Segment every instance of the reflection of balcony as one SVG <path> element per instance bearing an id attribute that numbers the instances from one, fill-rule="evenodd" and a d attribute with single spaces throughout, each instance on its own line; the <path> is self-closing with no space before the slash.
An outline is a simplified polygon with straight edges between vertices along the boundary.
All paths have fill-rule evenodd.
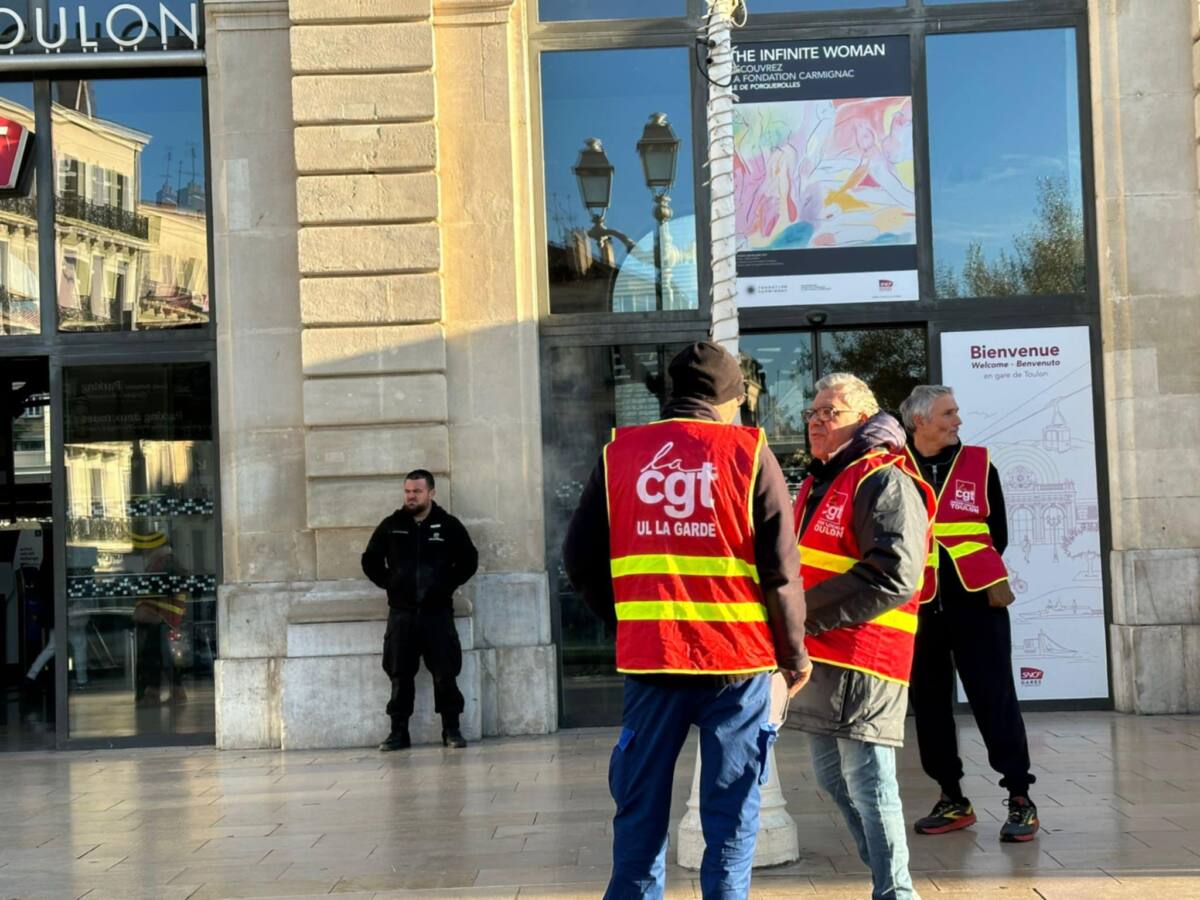
<path id="1" fill-rule="evenodd" d="M 149 222 L 148 218 L 112 205 L 92 203 L 81 197 L 68 195 L 57 197 L 55 202 L 57 215 L 83 221 L 142 239 L 147 239 L 149 235 Z"/>
<path id="2" fill-rule="evenodd" d="M 31 219 L 36 219 L 37 211 L 36 197 L 10 196 L 8 197 L 0 197 L 0 211 L 10 212 Z"/>

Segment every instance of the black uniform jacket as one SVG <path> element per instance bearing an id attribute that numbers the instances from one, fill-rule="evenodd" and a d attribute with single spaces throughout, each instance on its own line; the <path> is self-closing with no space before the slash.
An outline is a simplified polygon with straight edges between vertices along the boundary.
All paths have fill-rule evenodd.
<path id="1" fill-rule="evenodd" d="M 811 587 L 807 592 L 809 608 L 808 633 L 814 634 L 867 621 L 908 601 L 915 592 L 925 564 L 929 518 L 915 481 L 893 465 L 876 471 L 863 481 L 853 500 L 853 528 L 861 559 L 851 569 Z M 810 683 L 792 700 L 787 725 L 808 732 L 892 746 L 902 745 L 907 701 L 907 687 L 855 670 L 816 662 Z M 903 451 L 904 432 L 899 423 L 886 412 L 867 420 L 845 447 L 824 463 L 814 460 L 808 469 L 814 480 L 803 514 L 800 534 L 833 481 L 844 469 L 870 451 L 882 448 Z"/>
<path id="2" fill-rule="evenodd" d="M 428 515 L 420 524 L 404 509 L 397 510 L 381 522 L 372 535 L 362 556 L 362 571 L 372 582 L 387 592 L 389 607 L 427 612 L 452 611 L 454 591 L 474 575 L 478 566 L 478 553 L 462 523 L 434 502 Z"/>
<path id="3" fill-rule="evenodd" d="M 774 640 L 778 667 L 798 671 L 809 664 L 804 646 L 805 602 L 799 575 L 799 557 L 792 526 L 790 497 L 784 476 L 773 453 L 764 446 L 754 492 L 752 513 L 756 566 Z M 609 527 L 603 459 L 593 471 L 568 528 L 563 547 L 563 562 L 568 578 L 596 615 L 615 628 L 616 621 L 609 551 Z M 715 408 L 701 400 L 674 400 L 664 411 L 663 418 L 688 418 L 718 421 Z M 658 678 L 693 678 L 697 676 L 654 676 Z"/>

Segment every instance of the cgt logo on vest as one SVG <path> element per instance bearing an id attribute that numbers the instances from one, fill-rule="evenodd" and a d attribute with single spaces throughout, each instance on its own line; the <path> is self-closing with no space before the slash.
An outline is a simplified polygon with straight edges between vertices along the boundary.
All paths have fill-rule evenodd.
<path id="1" fill-rule="evenodd" d="M 671 458 L 674 442 L 667 442 L 657 451 L 652 459 L 641 471 L 636 484 L 637 496 L 640 501 L 653 506 L 662 505 L 666 514 L 675 519 L 686 519 L 691 517 L 696 510 L 697 504 L 706 509 L 714 509 L 713 485 L 719 476 L 713 464 L 707 460 L 698 468 L 686 468 L 679 457 Z"/>
<path id="2" fill-rule="evenodd" d="M 839 490 L 830 492 L 827 496 L 820 517 L 814 522 L 813 527 L 816 532 L 835 538 L 841 538 L 845 531 L 845 527 L 841 523 L 849 497 L 848 493 Z"/>
<path id="3" fill-rule="evenodd" d="M 1044 671 L 1038 668 L 1023 666 L 1020 669 L 1020 681 L 1023 686 L 1040 686 L 1044 677 Z"/>
<path id="4" fill-rule="evenodd" d="M 949 505 L 954 510 L 978 514 L 980 509 L 976 500 L 976 486 L 974 482 L 956 479 L 954 489 L 954 498 Z"/>
<path id="5" fill-rule="evenodd" d="M 18 122 L 0 117 L 0 191 L 11 191 L 16 187 L 21 174 L 23 163 L 26 156 L 31 132 Z"/>

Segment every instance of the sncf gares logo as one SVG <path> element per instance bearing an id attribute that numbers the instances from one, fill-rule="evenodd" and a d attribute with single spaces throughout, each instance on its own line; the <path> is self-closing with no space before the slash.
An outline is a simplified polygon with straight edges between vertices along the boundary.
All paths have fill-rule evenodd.
<path id="1" fill-rule="evenodd" d="M 878 281 L 878 289 L 883 292 L 891 292 L 894 288 L 894 281 L 890 279 L 880 278 Z"/>
<path id="2" fill-rule="evenodd" d="M 1023 666 L 1020 669 L 1020 680 L 1022 685 L 1033 686 L 1040 686 L 1044 677 L 1044 671 L 1038 668 Z"/>
<path id="3" fill-rule="evenodd" d="M 11 191 L 16 187 L 21 174 L 23 163 L 27 154 L 31 134 L 27 128 L 15 121 L 0 117 L 0 191 Z"/>

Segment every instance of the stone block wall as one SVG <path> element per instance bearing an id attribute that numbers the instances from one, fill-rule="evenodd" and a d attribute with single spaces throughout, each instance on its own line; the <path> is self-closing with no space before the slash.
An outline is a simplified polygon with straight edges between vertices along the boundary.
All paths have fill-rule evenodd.
<path id="1" fill-rule="evenodd" d="M 1200 458 L 1195 451 L 1200 435 L 1200 358 L 1194 349 L 1200 324 L 1200 144 L 1200 5 L 1197 1 L 1091 0 L 1092 88 L 1109 468 L 1113 540 L 1111 563 L 1113 594 L 1112 657 L 1116 708 L 1139 713 L 1200 712 L 1200 587 Z"/>
<path id="2" fill-rule="evenodd" d="M 377 742 L 386 731 L 386 679 L 378 666 L 384 619 L 377 589 L 362 580 L 358 559 L 374 525 L 402 502 L 403 473 L 420 466 L 437 475 L 437 500 L 464 521 L 481 552 L 481 569 L 455 604 L 468 660 L 460 683 L 468 700 L 468 735 L 546 732 L 557 727 L 556 672 L 543 559 L 536 318 L 525 237 L 529 205 L 522 31 L 507 0 L 216 0 L 206 5 L 213 91 L 214 159 L 223 160 L 244 141 L 253 157 L 230 161 L 214 219 L 218 230 L 217 271 L 224 274 L 220 370 L 226 572 L 219 599 L 218 742 L 222 747 L 335 746 Z M 250 82 L 272 97 L 222 131 L 217 126 Z M 420 694 L 413 736 L 436 736 L 426 685 Z M 265 223 L 278 231 L 269 247 L 244 252 Z M 317 621 L 303 618 L 332 597 L 343 612 Z M 267 194 L 257 189 L 265 167 L 272 167 Z"/>

